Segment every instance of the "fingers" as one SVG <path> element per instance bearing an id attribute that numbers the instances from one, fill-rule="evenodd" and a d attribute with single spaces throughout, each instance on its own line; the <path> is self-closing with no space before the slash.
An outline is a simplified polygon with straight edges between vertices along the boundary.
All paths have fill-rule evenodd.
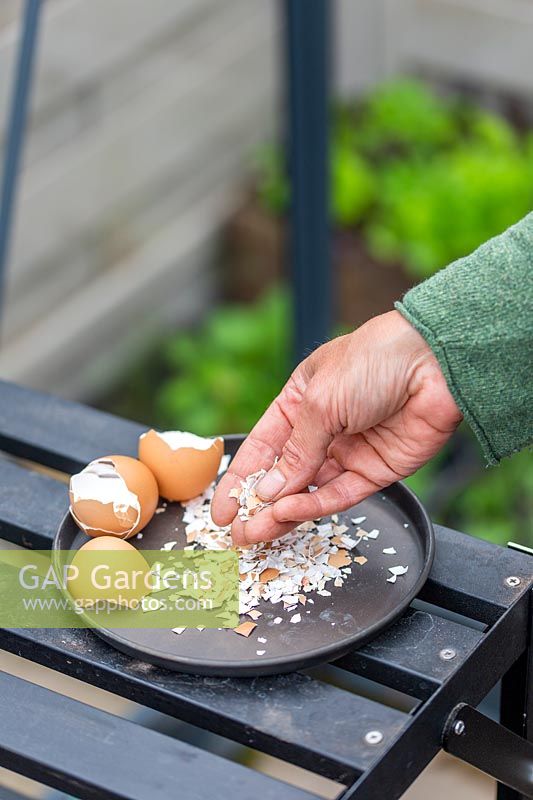
<path id="1" fill-rule="evenodd" d="M 229 492 L 235 487 L 240 489 L 241 480 L 260 469 L 270 469 L 276 457 L 280 455 L 284 444 L 289 436 L 292 429 L 289 421 L 282 411 L 280 403 L 277 398 L 267 410 L 243 443 L 231 463 L 229 469 L 220 480 L 212 501 L 211 512 L 214 522 L 221 526 L 228 525 L 234 518 L 238 507 L 236 499 L 229 497 Z"/>
<path id="2" fill-rule="evenodd" d="M 292 526 L 310 519 L 315 519 L 346 510 L 355 505 L 378 490 L 381 486 L 359 473 L 345 472 L 314 492 L 309 494 L 302 493 L 283 498 L 276 502 L 273 512 L 277 523 L 281 526 L 291 521 Z M 247 529 L 247 538 L 252 541 L 255 534 L 255 529 Z"/>
<path id="3" fill-rule="evenodd" d="M 239 546 L 272 540 L 285 534 L 302 522 L 322 517 L 345 510 L 358 503 L 382 487 L 360 474 L 345 472 L 314 492 L 297 494 L 282 498 L 246 522 L 236 518 L 232 527 L 232 536 L 235 543 Z"/>
<path id="4" fill-rule="evenodd" d="M 252 520 L 244 521 L 237 517 L 233 520 L 231 531 L 233 541 L 236 546 L 243 546 L 262 541 L 270 541 L 283 535 L 293 529 L 297 523 L 291 521 L 279 522 L 276 518 L 275 508 L 271 506 L 258 513 Z M 345 470 L 333 459 L 328 459 L 323 465 L 315 479 L 316 485 L 320 486 L 339 476 Z M 309 492 L 301 496 L 310 497 Z M 314 518 L 310 516 L 305 519 Z"/>
<path id="5" fill-rule="evenodd" d="M 316 478 L 316 483 L 319 487 L 316 491 L 295 493 L 278 499 L 273 505 L 261 511 L 254 517 L 245 523 L 241 521 L 236 533 L 240 542 L 250 544 L 262 541 L 269 541 L 285 534 L 301 522 L 322 517 L 348 509 L 380 489 L 391 484 L 398 479 L 398 475 L 393 471 L 362 435 L 338 436 L 330 448 L 330 453 L 335 453 L 335 458 L 331 457 L 326 460 Z"/>
<path id="6" fill-rule="evenodd" d="M 324 390 L 320 391 L 310 384 L 298 410 L 293 429 L 284 445 L 279 461 L 256 486 L 256 492 L 263 500 L 272 501 L 284 496 L 300 492 L 313 482 L 327 458 L 327 452 L 336 432 L 329 424 L 327 411 L 323 404 Z"/>
<path id="7" fill-rule="evenodd" d="M 241 547 L 259 542 L 271 541 L 284 535 L 290 531 L 295 527 L 295 523 L 291 521 L 282 523 L 276 521 L 273 514 L 273 505 L 264 509 L 251 520 L 244 522 L 237 515 L 232 524 L 231 533 L 234 544 Z"/>

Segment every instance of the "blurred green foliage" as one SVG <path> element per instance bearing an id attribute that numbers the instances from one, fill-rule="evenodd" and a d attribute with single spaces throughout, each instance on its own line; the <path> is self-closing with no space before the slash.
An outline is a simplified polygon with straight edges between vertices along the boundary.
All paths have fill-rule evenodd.
<path id="1" fill-rule="evenodd" d="M 168 342 L 163 353 L 165 364 L 171 375 L 162 385 L 158 393 L 156 413 L 162 427 L 180 426 L 200 434 L 231 433 L 250 430 L 283 385 L 289 373 L 290 343 L 290 312 L 287 294 L 280 289 L 270 290 L 258 303 L 251 306 L 227 306 L 219 308 L 211 315 L 200 331 L 188 334 L 179 334 Z"/>
<path id="2" fill-rule="evenodd" d="M 470 534 L 502 544 L 513 541 L 533 546 L 533 458 L 531 452 L 524 451 L 501 463 L 498 467 L 488 468 L 476 479 L 470 482 L 451 498 L 448 515 L 452 514 L 454 519 L 465 522 L 465 530 Z"/>
<path id="3" fill-rule="evenodd" d="M 533 198 L 533 137 L 519 136 L 504 119 L 457 99 L 442 98 L 419 82 L 404 79 L 390 82 L 379 87 L 357 105 L 339 107 L 333 114 L 331 144 L 331 208 L 333 221 L 340 228 L 358 228 L 373 256 L 381 260 L 400 263 L 416 279 L 425 278 L 455 259 L 466 254 L 522 217 L 531 209 Z M 289 192 L 279 149 L 271 145 L 258 162 L 257 184 L 259 197 L 265 208 L 276 214 L 284 213 L 289 199 Z"/>

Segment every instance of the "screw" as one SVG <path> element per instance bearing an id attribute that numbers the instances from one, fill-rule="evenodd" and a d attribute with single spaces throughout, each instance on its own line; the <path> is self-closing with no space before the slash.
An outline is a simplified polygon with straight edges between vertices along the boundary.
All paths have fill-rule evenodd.
<path id="1" fill-rule="evenodd" d="M 440 658 L 446 661 L 454 659 L 456 656 L 456 652 L 454 649 L 450 648 L 445 648 L 441 650 L 439 654 Z"/>
<path id="2" fill-rule="evenodd" d="M 510 587 L 512 588 L 516 587 L 521 584 L 521 580 L 519 577 L 515 576 L 509 576 L 509 577 L 505 579 L 505 584 Z"/>
<path id="3" fill-rule="evenodd" d="M 462 735 L 465 731 L 465 725 L 464 721 L 460 720 L 458 720 L 454 723 L 453 728 L 453 732 L 457 735 Z"/>
<path id="4" fill-rule="evenodd" d="M 383 738 L 383 733 L 377 730 L 373 730 L 366 733 L 364 737 L 365 742 L 370 745 L 376 745 L 382 742 Z"/>

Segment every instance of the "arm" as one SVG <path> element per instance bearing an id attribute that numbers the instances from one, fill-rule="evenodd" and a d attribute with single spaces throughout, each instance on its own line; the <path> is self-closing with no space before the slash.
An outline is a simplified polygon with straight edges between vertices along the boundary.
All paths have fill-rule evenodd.
<path id="1" fill-rule="evenodd" d="M 453 397 L 476 435 L 489 462 L 494 465 L 502 458 L 533 443 L 533 213 L 501 235 L 487 242 L 471 255 L 459 260 L 407 293 L 402 302 L 396 304 L 396 308 L 423 336 L 437 358 Z"/>

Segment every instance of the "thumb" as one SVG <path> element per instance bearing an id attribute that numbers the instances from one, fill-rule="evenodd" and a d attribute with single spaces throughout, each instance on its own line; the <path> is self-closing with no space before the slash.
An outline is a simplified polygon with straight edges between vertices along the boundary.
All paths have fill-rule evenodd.
<path id="1" fill-rule="evenodd" d="M 255 489 L 260 498 L 267 501 L 272 501 L 280 497 L 301 492 L 312 482 L 326 459 L 328 448 L 335 435 L 326 426 L 322 397 L 314 398 L 314 393 L 308 390 L 299 407 L 293 429 L 283 448 L 280 458 L 271 470 L 258 482 Z"/>

